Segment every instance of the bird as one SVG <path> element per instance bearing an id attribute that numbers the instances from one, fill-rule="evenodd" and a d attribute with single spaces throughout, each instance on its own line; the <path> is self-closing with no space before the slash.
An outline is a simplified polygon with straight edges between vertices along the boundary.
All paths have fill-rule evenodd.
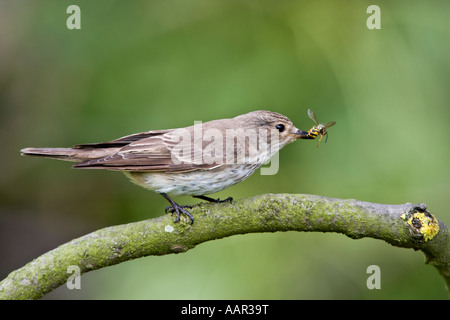
<path id="1" fill-rule="evenodd" d="M 140 186 L 154 191 L 162 195 L 170 204 L 166 211 L 176 212 L 175 222 L 179 222 L 181 214 L 186 215 L 193 224 L 194 218 L 186 208 L 191 207 L 179 205 L 170 197 L 186 195 L 212 202 L 220 203 L 226 201 L 233 202 L 231 197 L 224 200 L 216 199 L 207 196 L 232 186 L 246 179 L 283 147 L 299 139 L 315 139 L 318 134 L 317 128 L 319 123 L 308 131 L 303 131 L 295 127 L 289 118 L 279 113 L 263 110 L 257 110 L 231 118 L 200 122 L 187 127 L 163 130 L 153 130 L 129 135 L 110 141 L 98 143 L 79 144 L 69 148 L 25 148 L 20 151 L 22 156 L 36 156 L 74 162 L 73 169 L 103 169 L 123 172 L 131 181 Z M 327 131 L 322 128 L 321 138 Z"/>

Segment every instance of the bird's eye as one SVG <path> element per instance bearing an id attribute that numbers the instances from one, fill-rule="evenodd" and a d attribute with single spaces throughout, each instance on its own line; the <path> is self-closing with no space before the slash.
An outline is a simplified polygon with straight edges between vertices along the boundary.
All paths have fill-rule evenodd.
<path id="1" fill-rule="evenodd" d="M 275 127 L 280 133 L 284 131 L 285 130 L 285 126 L 282 124 L 277 124 Z"/>

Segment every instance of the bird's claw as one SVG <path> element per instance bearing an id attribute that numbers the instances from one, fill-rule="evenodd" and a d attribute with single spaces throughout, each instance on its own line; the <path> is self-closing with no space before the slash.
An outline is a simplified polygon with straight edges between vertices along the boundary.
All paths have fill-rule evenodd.
<path id="1" fill-rule="evenodd" d="M 233 199 L 232 197 L 228 197 L 227 199 L 222 200 L 218 199 L 220 198 L 216 199 L 216 203 L 221 203 L 230 202 L 228 203 L 232 204 Z"/>
<path id="2" fill-rule="evenodd" d="M 166 213 L 172 213 L 176 212 L 177 215 L 175 221 L 174 219 L 174 223 L 178 222 L 180 219 L 180 217 L 181 213 L 182 213 L 188 217 L 190 218 L 191 224 L 194 222 L 194 217 L 184 208 L 192 208 L 192 206 L 190 205 L 186 205 L 182 206 L 175 204 L 174 205 L 166 207 L 165 210 Z"/>
<path id="3" fill-rule="evenodd" d="M 216 199 L 205 196 L 193 196 L 196 198 L 201 199 L 207 201 L 211 203 L 222 203 L 229 202 L 231 204 L 233 200 L 233 198 L 231 197 L 226 198 L 228 199 L 221 200 L 218 198 Z"/>

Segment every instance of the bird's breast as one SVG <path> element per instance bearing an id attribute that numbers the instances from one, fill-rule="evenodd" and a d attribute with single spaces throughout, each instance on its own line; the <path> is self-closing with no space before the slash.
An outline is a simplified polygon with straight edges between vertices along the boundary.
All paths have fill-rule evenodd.
<path id="1" fill-rule="evenodd" d="M 215 193 L 220 191 L 244 180 L 252 174 L 255 170 L 259 168 L 260 164 L 243 164 L 239 165 L 225 165 L 209 170 L 199 170 L 181 173 L 161 173 L 139 172 L 123 172 L 129 177 L 131 181 L 142 187 L 161 193 L 168 193 L 174 195 L 203 195 Z"/>

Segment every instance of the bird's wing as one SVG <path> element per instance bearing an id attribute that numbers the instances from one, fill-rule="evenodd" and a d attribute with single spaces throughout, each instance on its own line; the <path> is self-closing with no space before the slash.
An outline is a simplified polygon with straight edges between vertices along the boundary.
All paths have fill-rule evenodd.
<path id="1" fill-rule="evenodd" d="M 73 147 L 76 149 L 81 149 L 102 148 L 106 148 L 123 147 L 133 142 L 147 138 L 152 137 L 159 136 L 171 131 L 172 130 L 156 130 L 152 131 L 148 131 L 125 136 L 111 141 L 96 143 L 80 144 Z"/>
<path id="2" fill-rule="evenodd" d="M 127 171 L 166 172 L 187 172 L 197 170 L 208 170 L 222 165 L 222 163 L 205 163 L 201 157 L 197 159 L 196 155 L 201 155 L 204 146 L 202 141 L 200 145 L 194 143 L 193 131 L 188 128 L 181 128 L 181 129 L 147 132 L 131 135 L 108 142 L 96 144 L 79 145 L 78 148 L 103 148 L 111 146 L 123 146 L 119 151 L 115 153 L 102 158 L 85 161 L 74 165 L 74 168 L 97 169 L 103 169 Z"/>

